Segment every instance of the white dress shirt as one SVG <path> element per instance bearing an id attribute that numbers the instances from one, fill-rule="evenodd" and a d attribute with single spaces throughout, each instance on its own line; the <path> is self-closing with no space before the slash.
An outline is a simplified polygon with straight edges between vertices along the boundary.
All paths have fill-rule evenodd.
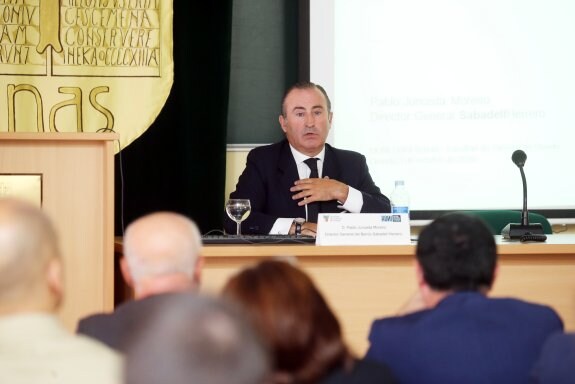
<path id="1" fill-rule="evenodd" d="M 349 187 L 348 197 L 345 203 L 339 202 L 338 208 L 354 213 L 360 213 L 363 205 L 363 196 L 361 192 L 350 186 Z M 311 170 L 304 161 L 310 157 L 298 151 L 290 144 L 290 148 L 293 156 L 296 163 L 299 177 L 301 179 L 309 178 Z M 270 234 L 288 234 L 292 224 L 295 218 L 278 218 L 275 222 L 270 231 Z M 323 165 L 325 156 L 325 145 L 320 153 L 314 157 L 318 159 L 317 164 L 319 177 L 321 178 L 322 176 Z M 307 204 L 306 206 L 306 217 L 307 215 Z"/>

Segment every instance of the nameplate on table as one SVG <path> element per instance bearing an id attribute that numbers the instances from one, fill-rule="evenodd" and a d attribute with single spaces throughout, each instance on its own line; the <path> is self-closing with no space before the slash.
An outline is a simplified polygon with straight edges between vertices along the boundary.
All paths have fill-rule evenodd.
<path id="1" fill-rule="evenodd" d="M 369 213 L 361 214 L 343 213 L 339 214 L 321 213 L 318 217 L 318 221 L 316 237 L 316 245 L 391 245 L 410 244 L 410 230 L 408 214 L 375 214 Z"/>

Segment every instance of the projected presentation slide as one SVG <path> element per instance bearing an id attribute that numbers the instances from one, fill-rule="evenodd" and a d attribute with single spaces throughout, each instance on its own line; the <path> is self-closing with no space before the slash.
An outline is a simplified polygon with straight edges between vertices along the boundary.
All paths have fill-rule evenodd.
<path id="1" fill-rule="evenodd" d="M 333 1 L 313 0 L 311 6 L 311 80 L 324 85 L 333 99 L 334 122 L 329 141 L 337 147 L 359 151 L 367 157 L 372 175 L 387 196 L 391 193 L 395 180 L 404 179 L 410 194 L 412 210 L 504 209 L 522 209 L 522 176 L 510 157 L 516 149 L 524 150 L 528 157 L 524 169 L 527 177 L 529 209 L 575 209 L 575 114 L 575 51 L 572 46 L 575 36 L 575 2 L 567 0 L 337 0 Z"/>

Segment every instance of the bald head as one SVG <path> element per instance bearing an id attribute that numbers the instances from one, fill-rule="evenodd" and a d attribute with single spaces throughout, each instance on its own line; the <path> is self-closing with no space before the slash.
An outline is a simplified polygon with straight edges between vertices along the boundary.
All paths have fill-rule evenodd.
<path id="1" fill-rule="evenodd" d="M 59 253 L 56 234 L 53 225 L 46 215 L 38 208 L 26 202 L 13 199 L 0 199 L 0 307 L 14 309 L 18 306 L 22 309 L 30 309 L 34 306 L 45 308 L 50 308 L 60 301 L 61 290 L 59 286 L 61 283 L 59 274 L 55 275 L 50 270 L 56 262 L 59 269 Z"/>
<path id="2" fill-rule="evenodd" d="M 124 238 L 124 254 L 128 269 L 124 268 L 124 274 L 135 289 L 137 297 L 146 296 L 150 294 L 183 290 L 193 288 L 198 284 L 201 265 L 200 254 L 202 244 L 200 233 L 195 223 L 183 215 L 170 212 L 157 212 L 141 217 L 128 226 Z"/>

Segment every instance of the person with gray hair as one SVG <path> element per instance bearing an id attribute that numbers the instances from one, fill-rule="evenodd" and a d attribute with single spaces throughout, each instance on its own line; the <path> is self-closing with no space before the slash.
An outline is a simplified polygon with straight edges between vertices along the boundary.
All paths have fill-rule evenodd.
<path id="1" fill-rule="evenodd" d="M 241 312 L 229 303 L 218 299 L 183 293 L 173 295 L 152 311 L 148 321 L 134 334 L 128 345 L 126 352 L 126 384 L 262 384 L 266 382 L 270 371 L 270 364 L 268 354 L 258 335 Z"/>
<path id="2" fill-rule="evenodd" d="M 200 232 L 195 223 L 181 214 L 170 212 L 155 212 L 137 219 L 127 227 L 124 238 L 124 256 L 120 261 L 122 274 L 127 284 L 133 288 L 135 300 L 129 301 L 117 307 L 113 313 L 92 315 L 79 321 L 77 332 L 93 337 L 122 352 L 126 338 L 147 312 L 160 303 L 171 293 L 186 291 L 196 291 L 199 286 L 203 260 L 200 255 L 202 244 Z"/>
<path id="3" fill-rule="evenodd" d="M 0 199 L 0 383 L 56 383 L 60 384 L 99 383 L 119 384 L 122 379 L 122 358 L 116 352 L 97 342 L 86 337 L 74 335 L 64 328 L 56 314 L 63 299 L 62 261 L 56 232 L 49 218 L 37 207 L 23 201 L 12 199 Z"/>

